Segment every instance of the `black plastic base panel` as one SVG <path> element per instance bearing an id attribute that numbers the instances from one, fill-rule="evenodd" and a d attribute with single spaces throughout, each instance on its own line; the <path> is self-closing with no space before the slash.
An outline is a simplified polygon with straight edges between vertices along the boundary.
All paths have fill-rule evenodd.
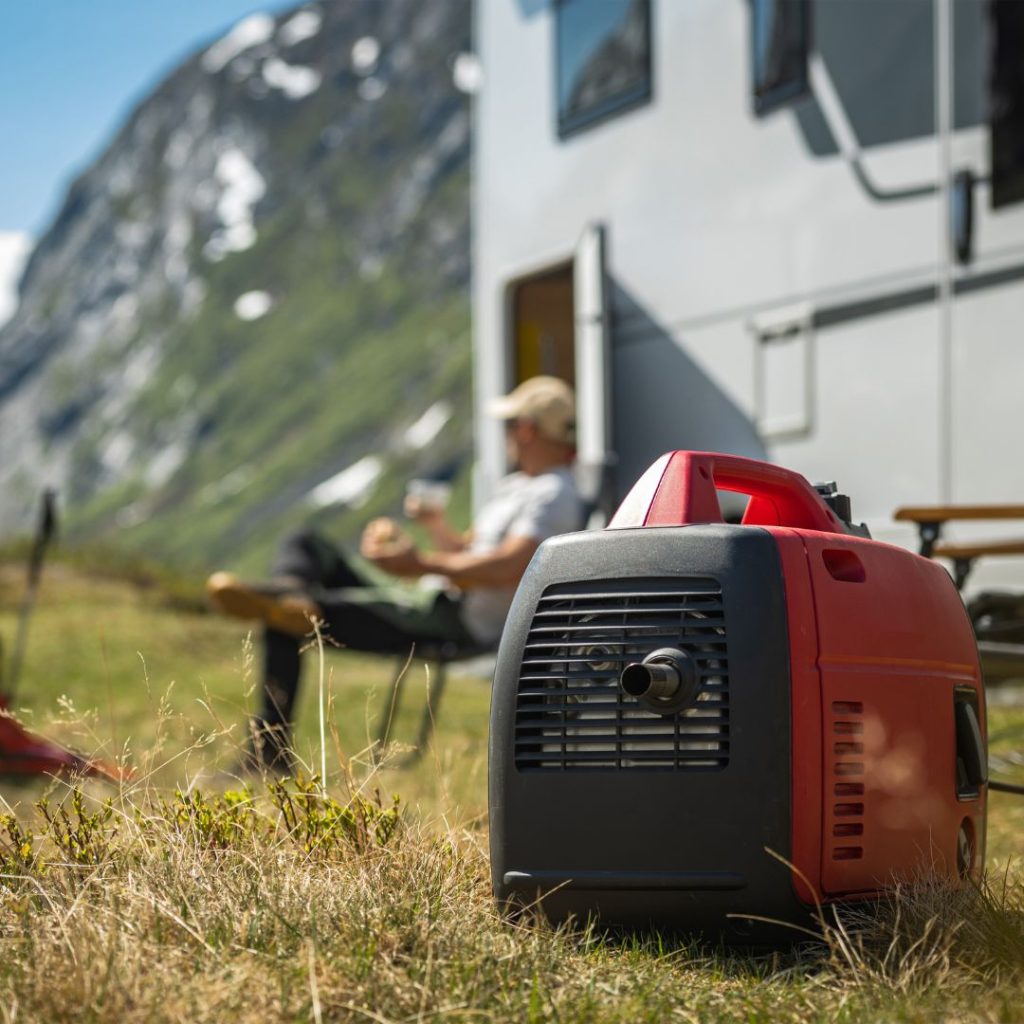
<path id="1" fill-rule="evenodd" d="M 791 848 L 790 684 L 786 606 L 781 564 L 774 538 L 757 528 L 715 525 L 592 532 L 554 538 L 542 544 L 516 595 L 499 651 L 492 695 L 489 780 L 492 878 L 498 901 L 526 906 L 537 901 L 552 921 L 598 919 L 602 927 L 654 929 L 740 944 L 772 944 L 801 939 L 786 923 L 812 925 L 811 910 L 796 899 L 786 864 Z M 627 662 L 648 628 L 652 647 L 693 644 L 693 615 L 680 612 L 677 638 L 663 636 L 673 606 L 649 597 L 658 630 L 627 614 L 617 635 L 612 607 L 582 600 L 588 595 L 677 592 L 720 593 L 707 615 L 712 639 L 697 647 L 706 680 L 728 694 L 713 718 L 718 739 L 705 760 L 684 744 L 660 759 L 658 725 L 635 727 L 629 695 L 620 695 L 616 704 L 588 704 L 587 672 L 595 672 L 594 688 L 609 702 L 608 666 Z M 575 619 L 559 614 L 558 605 L 542 595 L 582 594 Z M 683 711 L 678 725 L 669 717 L 667 727 L 690 735 L 695 718 Z M 621 742 L 608 754 L 614 736 L 590 723 L 608 720 Z M 590 645 L 582 663 L 572 643 Z M 781 924 L 765 926 L 745 919 L 766 917 Z M 563 738 L 549 723 L 564 718 Z"/>

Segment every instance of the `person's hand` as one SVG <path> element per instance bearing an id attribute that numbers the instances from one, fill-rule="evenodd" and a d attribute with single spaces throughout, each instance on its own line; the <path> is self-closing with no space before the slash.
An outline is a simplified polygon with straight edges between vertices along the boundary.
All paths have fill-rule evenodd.
<path id="1" fill-rule="evenodd" d="M 406 517 L 412 520 L 427 525 L 434 522 L 442 522 L 445 511 L 434 502 L 426 501 L 423 497 L 413 494 L 407 494 L 404 500 L 403 510 Z"/>
<path id="2" fill-rule="evenodd" d="M 397 539 L 403 535 L 401 529 L 391 518 L 381 517 L 371 520 L 365 527 L 362 535 L 361 546 L 380 544 L 385 544 Z"/>
<path id="3" fill-rule="evenodd" d="M 404 576 L 418 576 L 423 572 L 417 550 L 411 538 L 406 534 L 390 519 L 379 519 L 371 522 L 364 531 L 360 549 L 362 556 L 380 568 L 395 575 Z"/>

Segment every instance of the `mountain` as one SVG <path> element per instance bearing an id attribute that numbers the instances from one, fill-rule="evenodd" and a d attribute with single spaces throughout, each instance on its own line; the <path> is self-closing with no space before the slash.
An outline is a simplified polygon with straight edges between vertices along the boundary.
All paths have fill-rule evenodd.
<path id="1" fill-rule="evenodd" d="M 18 312 L 0 332 L 0 535 L 26 530 L 41 486 L 59 488 L 71 538 L 106 540 L 183 564 L 232 563 L 257 568 L 283 529 L 310 520 L 348 538 L 368 516 L 397 509 L 406 477 L 454 472 L 465 495 L 470 447 L 468 282 L 469 276 L 469 98 L 453 85 L 452 65 L 470 46 L 470 0 L 325 0 L 276 16 L 254 14 L 179 66 L 138 106 L 97 161 L 74 182 L 56 219 L 32 252 L 22 276 Z"/>

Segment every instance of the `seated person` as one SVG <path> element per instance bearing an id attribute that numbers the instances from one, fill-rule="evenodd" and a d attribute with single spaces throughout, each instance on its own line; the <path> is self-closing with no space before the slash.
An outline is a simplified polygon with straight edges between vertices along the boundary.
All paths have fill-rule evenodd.
<path id="1" fill-rule="evenodd" d="M 323 621 L 322 632 L 341 647 L 377 653 L 406 654 L 418 643 L 449 644 L 454 651 L 495 647 L 518 583 L 542 539 L 582 527 L 582 505 L 570 468 L 574 455 L 574 399 L 571 387 L 555 377 L 541 376 L 529 379 L 487 408 L 490 415 L 505 421 L 509 460 L 518 469 L 500 482 L 467 535 L 454 532 L 442 513 L 410 497 L 405 512 L 423 524 L 433 539 L 434 550 L 419 550 L 404 531 L 390 519 L 376 519 L 364 531 L 359 552 L 368 562 L 397 577 L 442 576 L 451 585 L 448 590 L 411 592 L 409 588 L 381 585 L 330 542 L 315 533 L 301 532 L 287 538 L 278 552 L 269 582 L 248 584 L 227 572 L 212 575 L 206 587 L 213 607 L 227 615 L 264 623 L 262 707 L 253 723 L 254 755 L 247 767 L 289 768 L 292 712 L 299 683 L 301 638 L 311 633 L 313 617 Z"/>

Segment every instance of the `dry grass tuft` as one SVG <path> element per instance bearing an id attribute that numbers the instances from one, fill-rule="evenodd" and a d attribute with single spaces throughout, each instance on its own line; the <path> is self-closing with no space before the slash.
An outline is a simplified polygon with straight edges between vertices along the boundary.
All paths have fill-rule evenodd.
<path id="1" fill-rule="evenodd" d="M 897 890 L 874 908 L 825 909 L 824 943 L 766 956 L 743 955 L 667 941 L 656 935 L 611 939 L 594 928 L 553 929 L 537 919 L 511 924 L 498 917 L 490 896 L 485 836 L 478 830 L 418 821 L 395 800 L 383 801 L 342 771 L 327 795 L 316 778 L 276 781 L 220 793 L 197 788 L 168 794 L 136 784 L 108 798 L 77 786 L 55 790 L 28 815 L 5 815 L 0 823 L 0 1020 L 370 1020 L 587 1021 L 908 1019 L 1014 1019 L 1024 991 L 1024 893 L 1019 882 L 953 892 L 939 887 Z"/>
<path id="2" fill-rule="evenodd" d="M 836 985 L 848 991 L 884 990 L 912 1000 L 927 997 L 938 988 L 979 996 L 1003 986 L 1017 987 L 1024 978 L 1024 885 L 1004 878 L 997 889 L 988 878 L 979 885 L 957 888 L 937 882 L 895 887 L 877 903 L 834 906 L 822 910 L 827 958 Z"/>

